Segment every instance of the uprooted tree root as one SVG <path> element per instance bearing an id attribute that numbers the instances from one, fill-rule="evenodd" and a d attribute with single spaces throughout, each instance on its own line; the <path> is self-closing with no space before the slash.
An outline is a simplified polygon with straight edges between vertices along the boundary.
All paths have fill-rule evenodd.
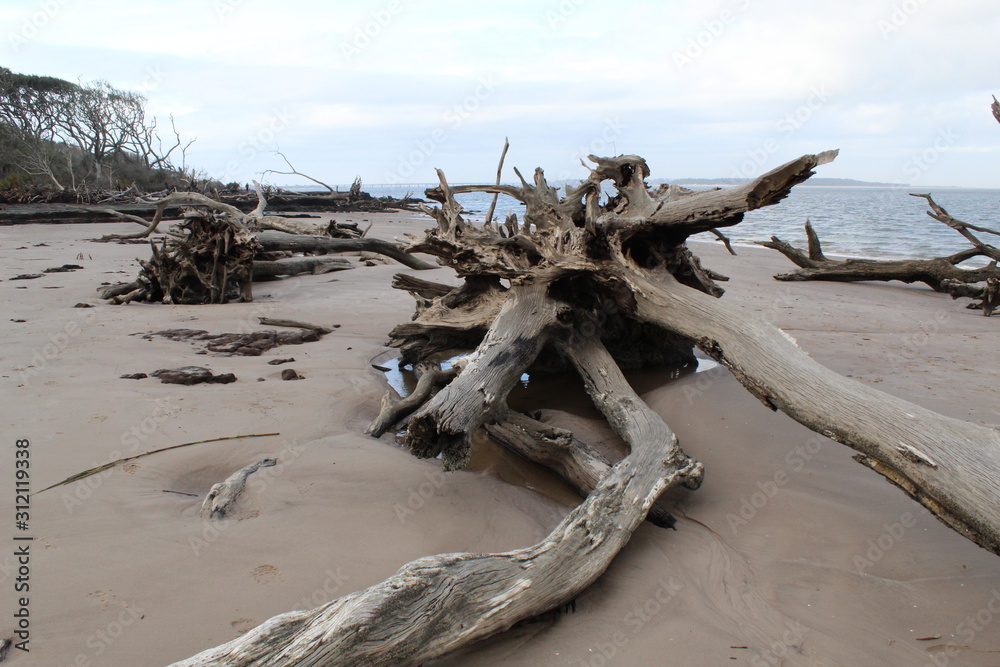
<path id="1" fill-rule="evenodd" d="M 406 427 L 405 444 L 418 457 L 440 457 L 446 470 L 466 465 L 474 432 L 485 425 L 498 440 L 523 448 L 528 456 L 564 475 L 588 496 L 545 538 L 531 547 L 499 554 L 448 554 L 413 560 L 388 580 L 315 609 L 279 615 L 236 639 L 176 665 L 420 664 L 570 601 L 602 573 L 667 488 L 678 485 L 697 488 L 703 467 L 684 454 L 670 428 L 626 383 L 620 368 L 668 361 L 684 364 L 698 347 L 728 369 L 762 403 L 859 452 L 861 462 L 888 478 L 955 530 L 994 553 L 1000 552 L 1000 431 L 943 417 L 837 374 L 819 365 L 778 329 L 723 299 L 716 275 L 704 268 L 684 243 L 689 235 L 739 223 L 747 211 L 777 203 L 837 154 L 833 151 L 796 159 L 740 187 L 694 192 L 672 186 L 649 190 L 647 164 L 640 156 L 596 157 L 589 178 L 560 197 L 538 169 L 530 183 L 517 172 L 522 185 L 450 186 L 439 171 L 440 186 L 426 193 L 441 206 L 424 209 L 438 224 L 408 249 L 434 255 L 465 281 L 458 287 L 399 277 L 394 285 L 413 294 L 418 305 L 414 319 L 393 329 L 390 343 L 402 350 L 401 364 L 433 363 L 442 353 L 473 350 L 454 378 L 429 378 Z M 506 404 L 507 395 L 526 370 L 574 367 L 595 404 L 632 451 L 617 463 L 602 461 L 569 434 L 512 416 Z M 525 203 L 525 219 L 475 225 L 464 220 L 454 196 L 464 192 L 502 193 Z M 388 401 L 373 434 L 410 411 Z M 617 194 L 601 205 L 602 182 L 610 180 Z M 437 379 L 448 382 L 435 394 Z"/>

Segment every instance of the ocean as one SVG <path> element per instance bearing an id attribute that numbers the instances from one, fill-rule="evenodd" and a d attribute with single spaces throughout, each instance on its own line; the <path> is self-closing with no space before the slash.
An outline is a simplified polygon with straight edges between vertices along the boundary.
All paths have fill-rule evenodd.
<path id="1" fill-rule="evenodd" d="M 824 251 L 832 255 L 871 258 L 928 258 L 948 255 L 970 247 L 968 242 L 957 232 L 925 215 L 928 208 L 924 199 L 908 196 L 912 192 L 930 192 L 937 203 L 959 220 L 1000 230 L 1000 189 L 982 189 L 907 187 L 813 186 L 799 185 L 781 203 L 749 213 L 739 225 L 721 230 L 737 244 L 745 245 L 767 240 L 773 235 L 798 247 L 805 248 L 804 222 L 809 218 L 823 243 Z M 405 186 L 387 185 L 364 186 L 365 191 L 376 197 L 385 196 L 402 197 L 407 194 L 422 198 L 424 189 L 432 186 L 418 184 Z M 493 195 L 473 193 L 458 196 L 459 201 L 472 220 L 482 221 Z M 523 217 L 524 206 L 509 197 L 499 196 L 495 217 L 502 220 L 511 211 Z M 996 245 L 1000 238 L 980 233 L 981 240 Z M 715 240 L 713 235 L 702 234 L 693 239 Z M 968 261 L 967 266 L 984 265 L 985 260 Z"/>

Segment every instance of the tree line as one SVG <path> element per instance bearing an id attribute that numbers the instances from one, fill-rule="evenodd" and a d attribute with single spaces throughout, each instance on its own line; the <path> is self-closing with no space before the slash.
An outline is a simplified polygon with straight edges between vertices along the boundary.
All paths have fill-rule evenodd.
<path id="1" fill-rule="evenodd" d="M 133 186 L 146 192 L 184 185 L 194 176 L 186 171 L 186 151 L 193 141 L 183 142 L 171 117 L 171 139 L 161 140 L 156 118 L 147 118 L 145 97 L 139 93 L 117 89 L 104 80 L 77 84 L 54 77 L 19 74 L 0 66 L 0 190 L 9 196 L 14 192 L 44 194 L 50 198 L 82 200 L 95 192 L 127 189 Z"/>

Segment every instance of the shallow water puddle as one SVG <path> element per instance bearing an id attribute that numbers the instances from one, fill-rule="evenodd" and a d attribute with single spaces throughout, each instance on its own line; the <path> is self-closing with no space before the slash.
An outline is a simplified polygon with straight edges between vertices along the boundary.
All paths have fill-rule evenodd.
<path id="1" fill-rule="evenodd" d="M 576 506 L 581 500 L 580 496 L 556 474 L 509 451 L 492 440 L 481 429 L 472 437 L 472 453 L 468 470 L 475 472 L 489 472 L 505 482 L 533 490 L 563 505 Z M 556 410 L 591 419 L 603 418 L 591 403 L 575 371 L 557 373 L 523 374 L 519 385 L 515 386 L 508 398 L 508 403 L 512 409 L 528 413 L 543 409 Z M 682 367 L 660 366 L 624 372 L 630 384 L 640 396 L 689 374 L 704 372 L 715 368 L 720 364 L 698 352 L 697 364 Z M 417 379 L 411 367 L 400 367 L 398 357 L 378 361 L 376 365 L 387 369 L 385 373 L 388 384 L 402 397 L 409 395 L 416 386 Z M 458 355 L 441 362 L 442 369 L 449 369 L 453 362 L 465 355 Z M 396 437 L 401 441 L 401 431 Z"/>

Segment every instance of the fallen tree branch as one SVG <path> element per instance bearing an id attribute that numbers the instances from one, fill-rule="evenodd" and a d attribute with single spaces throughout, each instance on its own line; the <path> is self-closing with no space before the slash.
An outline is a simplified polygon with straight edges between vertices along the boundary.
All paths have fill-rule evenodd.
<path id="1" fill-rule="evenodd" d="M 388 241 L 374 238 L 337 239 L 318 236 L 293 235 L 280 232 L 269 231 L 257 234 L 257 239 L 263 251 L 274 251 L 285 250 L 295 252 L 373 252 L 390 257 L 410 268 L 421 270 L 439 268 L 406 252 L 399 246 Z"/>

